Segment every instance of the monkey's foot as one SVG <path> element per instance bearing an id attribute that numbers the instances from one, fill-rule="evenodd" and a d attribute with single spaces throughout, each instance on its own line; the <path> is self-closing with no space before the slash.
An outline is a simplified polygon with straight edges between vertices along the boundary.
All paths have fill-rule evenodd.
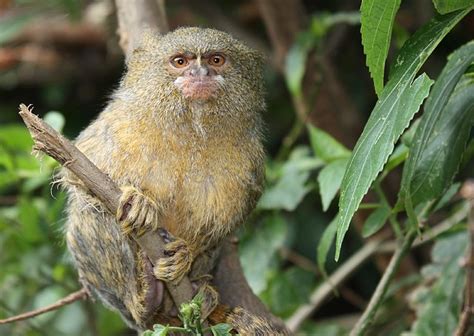
<path id="1" fill-rule="evenodd" d="M 178 283 L 182 278 L 185 275 L 189 272 L 193 261 L 193 254 L 185 240 L 178 238 L 177 239 L 166 243 L 164 253 L 165 257 L 158 260 L 155 265 L 154 269 L 154 273 L 157 279 L 167 282 L 171 282 Z"/>
<path id="2" fill-rule="evenodd" d="M 133 232 L 139 235 L 141 235 L 149 230 L 152 231 L 157 229 L 158 221 L 158 206 L 153 200 L 137 189 L 132 186 L 121 187 L 122 195 L 119 201 L 119 205 L 116 216 L 117 220 L 121 225 L 124 234 L 128 235 Z"/>

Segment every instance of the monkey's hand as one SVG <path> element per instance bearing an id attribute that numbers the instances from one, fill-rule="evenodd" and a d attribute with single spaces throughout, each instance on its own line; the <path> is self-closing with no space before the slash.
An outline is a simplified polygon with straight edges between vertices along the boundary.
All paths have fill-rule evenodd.
<path id="1" fill-rule="evenodd" d="M 132 186 L 121 187 L 122 195 L 119 201 L 119 207 L 116 216 L 117 220 L 121 225 L 124 234 L 129 235 L 133 232 L 139 236 L 148 231 L 155 231 L 158 227 L 158 214 L 159 212 L 157 204 L 149 197 L 139 190 Z"/>
<path id="2" fill-rule="evenodd" d="M 154 269 L 154 273 L 157 279 L 167 282 L 171 282 L 178 283 L 182 278 L 185 275 L 189 272 L 194 259 L 193 254 L 186 241 L 180 238 L 172 237 L 170 233 L 163 229 L 158 229 L 158 232 L 165 242 L 164 258 L 160 258 L 156 263 Z"/>

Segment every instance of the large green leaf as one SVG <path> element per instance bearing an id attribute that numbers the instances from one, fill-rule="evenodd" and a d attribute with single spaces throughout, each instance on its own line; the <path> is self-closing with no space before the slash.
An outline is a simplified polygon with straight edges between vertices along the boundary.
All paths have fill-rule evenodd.
<path id="1" fill-rule="evenodd" d="M 428 94 L 432 81 L 424 74 L 413 81 L 416 74 L 433 50 L 456 23 L 470 11 L 465 10 L 435 18 L 422 28 L 409 39 L 399 53 L 390 79 L 380 96 L 378 101 L 351 156 L 341 187 L 341 195 L 339 204 L 338 229 L 336 243 L 336 261 L 339 257 L 340 251 L 344 237 L 348 229 L 350 222 L 362 199 L 381 170 L 393 150 L 395 143 L 414 115 L 418 110 L 421 103 Z"/>
<path id="2" fill-rule="evenodd" d="M 440 14 L 445 14 L 472 6 L 473 2 L 472 0 L 433 0 L 433 2 L 437 10 Z"/>
<path id="3" fill-rule="evenodd" d="M 308 128 L 310 139 L 311 146 L 317 157 L 328 163 L 335 160 L 349 157 L 351 152 L 347 148 L 326 132 L 309 124 L 308 123 Z"/>
<path id="4" fill-rule="evenodd" d="M 361 6 L 361 29 L 362 43 L 364 48 L 364 52 L 366 56 L 366 63 L 373 79 L 376 93 L 380 96 L 384 83 L 384 70 L 385 62 L 389 49 L 393 25 L 395 16 L 399 8 L 401 0 L 363 0 Z"/>
<path id="5" fill-rule="evenodd" d="M 400 202 L 404 202 L 406 209 L 412 209 L 422 202 L 439 197 L 450 185 L 454 176 L 458 169 L 468 139 L 474 116 L 474 80 L 473 75 L 465 75 L 460 82 L 460 78 L 474 60 L 474 41 L 460 48 L 451 55 L 448 62 L 437 80 L 432 92 L 426 103 L 425 110 L 414 138 L 404 170 L 399 198 Z"/>

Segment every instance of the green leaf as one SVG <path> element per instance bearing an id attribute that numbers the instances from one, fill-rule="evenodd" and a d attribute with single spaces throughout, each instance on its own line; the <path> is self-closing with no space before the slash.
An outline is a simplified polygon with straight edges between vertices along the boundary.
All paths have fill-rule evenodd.
<path id="1" fill-rule="evenodd" d="M 40 217 L 39 213 L 37 209 L 31 200 L 25 198 L 21 198 L 19 202 L 19 219 L 21 226 L 21 236 L 26 240 L 30 242 L 36 242 L 41 240 L 43 234 L 40 227 Z"/>
<path id="2" fill-rule="evenodd" d="M 8 150 L 23 151 L 27 152 L 31 151 L 33 141 L 25 126 L 17 125 L 7 125 L 0 127 L 0 145 Z"/>
<path id="3" fill-rule="evenodd" d="M 314 15 L 313 16 L 311 22 L 311 31 L 317 40 L 318 41 L 325 36 L 329 29 L 338 24 L 359 25 L 361 20 L 361 16 L 358 11 L 354 11 L 348 12 L 340 11 L 338 12 L 320 12 Z"/>
<path id="4" fill-rule="evenodd" d="M 390 156 L 385 166 L 384 171 L 385 172 L 389 172 L 405 161 L 408 155 L 408 148 L 402 143 L 398 145 Z"/>
<path id="5" fill-rule="evenodd" d="M 372 235 L 382 228 L 386 222 L 390 215 L 391 209 L 385 206 L 381 206 L 373 211 L 367 219 L 363 226 L 362 233 L 362 237 L 366 238 Z"/>
<path id="6" fill-rule="evenodd" d="M 0 145 L 0 166 L 1 170 L 13 171 L 14 165 L 13 159 L 9 153 L 2 147 Z"/>
<path id="7" fill-rule="evenodd" d="M 259 227 L 252 234 L 245 237 L 241 241 L 239 248 L 240 258 L 245 275 L 254 292 L 258 294 L 266 288 L 271 268 L 271 264 L 278 250 L 283 244 L 287 235 L 287 226 L 283 217 L 277 214 L 266 217 Z"/>
<path id="8" fill-rule="evenodd" d="M 143 333 L 143 336 L 167 336 L 169 331 L 169 328 L 170 327 L 159 324 L 155 324 L 153 327 L 153 331 L 151 331 L 149 330 Z"/>
<path id="9" fill-rule="evenodd" d="M 340 187 L 345 170 L 348 162 L 348 158 L 346 158 L 333 161 L 324 167 L 321 171 L 318 176 L 319 189 L 322 201 L 323 211 L 327 211 L 330 204 L 334 198 L 337 192 Z"/>
<path id="10" fill-rule="evenodd" d="M 55 111 L 49 111 L 44 117 L 44 121 L 49 125 L 55 130 L 61 133 L 65 124 L 65 119 L 63 115 L 59 112 Z"/>
<path id="11" fill-rule="evenodd" d="M 272 278 L 266 291 L 261 294 L 261 297 L 267 306 L 277 315 L 284 318 L 288 317 L 300 306 L 307 303 L 308 299 L 315 284 L 314 279 L 315 278 L 314 274 L 297 267 L 292 267 L 282 272 L 282 271 L 277 272 L 273 278 Z"/>
<path id="12" fill-rule="evenodd" d="M 303 147 L 299 147 L 292 152 L 288 160 L 283 166 L 281 172 L 281 176 L 278 180 L 275 185 L 267 187 L 257 206 L 260 209 L 283 209 L 288 211 L 292 211 L 297 207 L 304 197 L 311 189 L 306 183 L 310 175 L 310 171 L 322 165 L 320 160 L 310 157 L 309 149 Z"/>
<path id="13" fill-rule="evenodd" d="M 302 92 L 302 82 L 306 67 L 306 61 L 309 53 L 315 42 L 314 37 L 309 32 L 304 32 L 299 35 L 295 44 L 291 47 L 286 56 L 285 63 L 285 77 L 288 88 L 293 95 L 297 96 L 301 96 Z"/>
<path id="14" fill-rule="evenodd" d="M 422 287 L 417 289 L 413 295 L 414 301 L 409 305 L 415 307 L 417 319 L 413 325 L 411 332 L 406 336 L 425 335 L 440 336 L 449 335 L 453 335 L 459 319 L 461 312 L 463 297 L 463 290 L 465 282 L 465 271 L 461 264 L 466 251 L 468 236 L 465 230 L 456 234 L 441 238 L 435 243 L 432 252 L 432 263 L 422 268 L 422 274 L 424 279 L 423 283 L 430 284 L 430 287 Z"/>
<path id="15" fill-rule="evenodd" d="M 399 8 L 401 0 L 363 0 L 361 6 L 361 29 L 362 43 L 364 48 L 364 52 L 366 56 L 366 63 L 370 71 L 371 77 L 373 78 L 376 93 L 380 96 L 384 83 L 384 67 L 389 48 L 395 16 Z"/>
<path id="16" fill-rule="evenodd" d="M 213 336 L 231 336 L 230 330 L 231 331 L 232 330 L 232 326 L 228 325 L 230 324 L 221 323 L 216 325 L 215 325 L 210 328 Z"/>
<path id="17" fill-rule="evenodd" d="M 349 157 L 351 153 L 345 146 L 340 143 L 330 135 L 322 130 L 313 126 L 308 123 L 308 129 L 310 137 L 311 146 L 317 157 L 328 163 L 334 160 L 345 158 Z"/>
<path id="18" fill-rule="evenodd" d="M 423 202 L 437 198 L 449 187 L 460 164 L 465 147 L 469 137 L 469 132 L 474 120 L 474 75 L 466 75 L 460 79 L 464 72 L 474 60 L 474 42 L 470 42 L 453 53 L 449 58 L 448 62 L 438 78 L 431 94 L 426 103 L 425 110 L 414 138 L 404 170 L 399 197 L 399 203 L 404 202 L 406 208 L 413 208 Z"/>
<path id="19" fill-rule="evenodd" d="M 327 278 L 327 273 L 325 268 L 325 264 L 327 259 L 327 256 L 332 245 L 337 231 L 337 214 L 336 217 L 329 223 L 319 241 L 317 249 L 317 260 L 318 266 L 322 274 Z"/>
<path id="20" fill-rule="evenodd" d="M 384 165 L 392 151 L 395 143 L 416 112 L 429 91 L 432 81 L 424 74 L 413 81 L 417 72 L 437 45 L 456 23 L 469 12 L 467 10 L 435 18 L 413 35 L 405 44 L 398 55 L 391 78 L 384 89 L 356 145 L 348 165 L 341 187 L 341 193 L 339 205 L 338 229 L 336 243 L 336 260 L 338 260 L 344 236 L 348 229 L 350 222 L 362 199 Z"/>
<path id="21" fill-rule="evenodd" d="M 458 10 L 467 8 L 472 6 L 474 1 L 470 0 L 433 0 L 434 5 L 437 11 L 441 14 L 445 14 Z"/>

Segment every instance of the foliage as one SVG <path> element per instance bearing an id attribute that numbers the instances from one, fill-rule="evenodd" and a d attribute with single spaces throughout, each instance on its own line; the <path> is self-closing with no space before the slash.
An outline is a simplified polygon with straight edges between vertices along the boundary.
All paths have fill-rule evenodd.
<path id="1" fill-rule="evenodd" d="M 394 148 L 394 144 L 415 114 L 428 94 L 432 81 L 424 74 L 415 79 L 416 74 L 436 46 L 441 40 L 468 11 L 462 11 L 435 18 L 422 28 L 407 41 L 397 57 L 389 81 L 383 91 L 355 147 L 344 176 L 341 188 L 339 222 L 336 243 L 336 261 L 339 257 L 344 236 L 348 229 L 351 218 L 357 209 L 362 199 L 383 167 Z"/>
<path id="2" fill-rule="evenodd" d="M 376 93 L 380 96 L 384 83 L 384 67 L 390 44 L 392 30 L 395 17 L 400 5 L 401 0 L 363 0 L 361 6 L 361 30 L 362 42 L 366 56 L 367 65 L 373 78 Z"/>
<path id="3" fill-rule="evenodd" d="M 12 125 L 0 125 L 0 193 L 10 195 L 5 197 L 7 204 L 0 207 L 0 292 L 9 294 L 0 296 L 0 318 L 48 305 L 52 303 L 78 288 L 77 278 L 69 259 L 65 254 L 65 247 L 62 242 L 63 208 L 65 201 L 65 194 L 58 191 L 50 183 L 51 177 L 59 165 L 48 157 L 35 158 L 31 153 L 32 139 L 24 126 Z M 83 303 L 69 306 L 61 310 L 42 315 L 32 319 L 26 324 L 12 324 L 0 326 L 0 334 L 23 335 L 53 334 L 58 335 L 93 335 L 90 325 L 97 325 L 97 330 L 102 335 L 112 335 L 122 328 L 123 324 L 115 314 L 98 306 L 91 311 L 88 304 Z M 45 120 L 60 131 L 64 123 L 64 117 L 56 111 L 45 115 Z"/>
<path id="4" fill-rule="evenodd" d="M 335 269 L 341 266 L 328 257 L 335 248 L 336 258 L 343 262 L 367 242 L 362 239 L 392 232 L 399 241 L 406 241 L 406 232 L 414 229 L 434 240 L 430 262 L 426 260 L 429 253 L 418 253 L 417 257 L 424 265 L 420 275 L 415 271 L 409 277 L 393 280 L 388 292 L 382 294 L 374 334 L 439 335 L 451 334 L 457 323 L 462 303 L 465 273 L 459 262 L 466 249 L 466 226 L 458 219 L 449 224 L 450 232 L 443 234 L 428 228 L 433 222 L 459 212 L 457 194 L 460 184 L 469 175 L 474 155 L 473 125 L 474 87 L 473 78 L 474 44 L 465 40 L 459 29 L 448 35 L 472 8 L 472 1 L 459 0 L 451 1 L 433 0 L 434 7 L 439 13 L 427 23 L 419 22 L 413 4 L 403 3 L 405 20 L 397 22 L 400 0 L 363 0 L 360 12 L 331 11 L 311 13 L 311 19 L 287 53 L 282 72 L 283 80 L 269 65 L 266 72 L 269 111 L 266 116 L 268 127 L 268 158 L 266 166 L 266 188 L 253 216 L 240 232 L 239 251 L 244 272 L 251 287 L 272 312 L 287 320 L 308 301 L 312 292 L 331 278 Z M 49 183 L 58 166 L 48 157 L 36 158 L 30 155 L 32 142 L 25 128 L 17 122 L 0 125 L 0 318 L 43 306 L 78 288 L 79 284 L 64 245 L 63 231 L 65 195 Z M 359 23 L 367 70 L 363 65 L 360 42 L 344 44 L 334 61 L 344 90 L 348 91 L 360 111 L 369 111 L 377 99 L 370 116 L 362 113 L 360 117 L 368 120 L 354 148 L 321 126 L 310 123 L 313 117 L 294 121 L 294 128 L 287 127 L 294 117 L 290 102 L 306 101 L 308 114 L 317 100 L 330 101 L 331 111 L 339 106 L 333 97 L 322 97 L 320 91 L 326 84 L 326 69 L 319 62 L 343 24 L 354 33 Z M 124 333 L 125 326 L 118 316 L 95 303 L 80 302 L 22 323 L 0 326 L 0 334 L 19 335 L 115 335 Z M 33 90 L 40 91 L 38 109 L 64 110 L 65 116 L 53 111 L 43 117 L 56 128 L 63 129 L 66 118 L 69 135 L 75 135 L 90 119 L 74 113 L 77 107 L 61 83 L 56 86 L 41 84 Z M 53 8 L 75 20 L 82 16 L 80 1 L 54 0 L 41 2 L 22 0 L 25 10 L 18 15 L 0 22 L 0 46 L 17 36 L 36 14 L 48 15 Z M 311 335 L 346 335 L 349 328 L 331 320 L 360 311 L 342 289 L 338 298 L 327 304 L 322 314 L 318 311 L 301 328 L 301 333 Z M 196 335 L 203 333 L 199 296 L 179 309 L 183 327 L 157 325 L 143 335 L 165 335 L 175 331 Z M 382 269 L 369 262 L 355 272 L 347 286 L 365 302 L 371 297 Z M 29 97 L 19 78 L 10 84 L 14 105 Z M 0 102 L 0 121 L 15 119 L 15 111 L 6 102 Z M 43 97 L 59 88 L 65 105 L 59 108 Z M 415 322 L 401 292 L 412 286 L 418 287 L 409 300 L 415 314 Z M 229 335 L 231 326 L 220 324 L 206 329 L 214 335 Z M 305 86 L 307 77 L 323 77 L 314 88 Z M 406 15 L 410 15 L 420 28 L 412 35 L 413 27 L 406 24 Z M 97 92 L 93 102 L 97 112 L 105 100 Z M 318 64 L 315 73 L 307 66 L 312 60 Z M 393 312 L 394 301 L 405 310 Z M 332 11 L 338 5 L 322 1 Z M 77 98 L 86 91 L 82 88 L 72 95 Z M 373 83 L 377 96 L 368 87 Z M 357 212 L 357 225 L 351 225 Z M 177 13 L 180 5 L 171 5 Z M 109 82 L 107 91 L 116 83 Z M 424 252 L 432 247 L 427 243 Z"/>
<path id="5" fill-rule="evenodd" d="M 454 333 L 461 310 L 462 306 L 463 289 L 465 282 L 465 271 L 461 265 L 461 261 L 465 255 L 467 244 L 467 235 L 462 231 L 439 239 L 434 246 L 432 252 L 432 263 L 423 267 L 421 273 L 423 277 L 423 283 L 412 295 L 412 305 L 416 308 L 417 320 L 413 325 L 411 331 L 405 335 L 431 335 L 435 336 L 450 335 Z"/>
<path id="6" fill-rule="evenodd" d="M 169 333 L 178 332 L 185 335 L 194 335 L 198 336 L 212 333 L 213 336 L 230 336 L 232 328 L 230 325 L 223 323 L 207 327 L 203 327 L 203 322 L 201 315 L 201 310 L 203 298 L 199 293 L 188 303 L 182 304 L 179 310 L 179 317 L 183 324 L 183 327 L 166 326 L 159 324 L 155 324 L 152 330 L 145 331 L 141 336 L 167 336 Z"/>

